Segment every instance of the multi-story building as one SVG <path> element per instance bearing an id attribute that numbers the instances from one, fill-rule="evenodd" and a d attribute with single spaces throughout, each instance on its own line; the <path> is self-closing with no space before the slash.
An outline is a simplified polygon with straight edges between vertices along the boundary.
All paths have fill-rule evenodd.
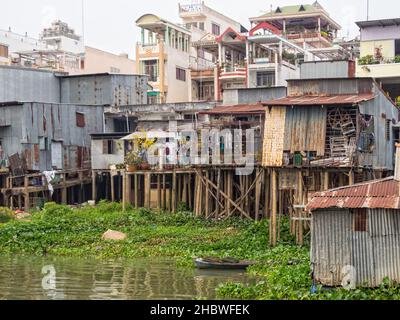
<path id="1" fill-rule="evenodd" d="M 400 80 L 400 19 L 390 19 L 356 22 L 360 29 L 360 59 L 358 60 L 357 73 L 357 77 L 373 77 L 380 83 L 384 91 L 388 93 L 392 99 L 396 101 L 400 106 L 400 90 L 399 86 Z"/>
<path id="2" fill-rule="evenodd" d="M 90 47 L 85 47 L 82 37 L 78 35 L 65 23 L 61 21 L 55 21 L 50 28 L 43 29 L 39 39 L 32 38 L 27 35 L 20 35 L 11 31 L 6 31 L 0 30 L 0 64 L 18 66 L 76 74 L 109 73 L 135 74 L 136 70 L 136 63 L 125 54 L 117 55 L 94 48 Z"/>
<path id="3" fill-rule="evenodd" d="M 149 83 L 154 90 L 148 92 L 150 103 L 169 103 L 189 101 L 189 93 L 188 86 L 190 82 L 188 73 L 190 52 L 191 34 L 190 30 L 161 18 L 152 14 L 145 14 L 136 21 L 137 26 L 141 29 L 141 42 L 137 44 L 136 49 L 137 73 L 149 75 Z"/>
<path id="4" fill-rule="evenodd" d="M 240 23 L 213 9 L 205 5 L 204 1 L 198 1 L 190 4 L 179 4 L 179 14 L 182 21 L 185 26 L 192 31 L 192 45 L 190 61 L 190 70 L 191 86 L 189 89 L 189 99 L 197 101 L 203 101 L 219 99 L 218 91 L 219 79 L 219 67 L 222 66 L 216 62 L 222 62 L 222 58 L 220 55 L 219 44 L 223 49 L 222 39 L 217 40 L 227 29 L 237 33 L 247 32 L 247 29 L 243 27 Z M 238 57 L 238 63 L 241 58 L 245 57 L 246 52 L 243 46 L 239 51 L 242 57 Z M 246 82 L 241 78 L 239 87 Z M 227 79 L 224 75 L 222 78 Z"/>
<path id="5" fill-rule="evenodd" d="M 258 17 L 249 18 L 253 28 L 262 23 L 270 28 L 270 30 L 301 46 L 308 48 L 321 48 L 332 47 L 333 40 L 337 37 L 337 33 L 342 27 L 331 18 L 327 11 L 316 1 L 313 4 L 279 7 Z"/>

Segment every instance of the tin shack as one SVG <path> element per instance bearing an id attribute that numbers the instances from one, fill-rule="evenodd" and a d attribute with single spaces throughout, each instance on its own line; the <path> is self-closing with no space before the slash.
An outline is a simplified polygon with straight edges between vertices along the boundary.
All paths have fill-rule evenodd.
<path id="1" fill-rule="evenodd" d="M 327 286 L 340 286 L 345 279 L 353 276 L 353 283 L 357 286 L 375 287 L 380 285 L 385 278 L 400 283 L 400 160 L 400 150 L 397 146 L 397 163 L 395 176 L 331 190 L 315 194 L 307 206 L 307 210 L 312 212 L 311 253 L 311 261 L 314 278 L 317 282 Z"/>

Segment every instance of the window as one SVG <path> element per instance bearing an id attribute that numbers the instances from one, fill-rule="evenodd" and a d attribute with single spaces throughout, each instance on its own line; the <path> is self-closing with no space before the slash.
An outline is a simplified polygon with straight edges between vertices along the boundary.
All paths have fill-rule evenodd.
<path id="1" fill-rule="evenodd" d="M 76 123 L 77 127 L 84 128 L 85 126 L 85 115 L 83 113 L 77 112 L 76 113 Z"/>
<path id="2" fill-rule="evenodd" d="M 400 39 L 396 39 L 395 42 L 395 56 L 400 56 Z"/>
<path id="3" fill-rule="evenodd" d="M 147 81 L 153 82 L 157 82 L 158 78 L 158 61 L 156 60 L 147 60 L 143 62 L 144 68 L 144 74 L 145 74 L 149 76 L 149 80 Z"/>
<path id="4" fill-rule="evenodd" d="M 114 141 L 112 140 L 103 140 L 103 154 L 113 154 L 114 152 Z"/>
<path id="5" fill-rule="evenodd" d="M 41 151 L 45 151 L 49 150 L 48 139 L 47 137 L 39 137 L 39 150 Z"/>
<path id="6" fill-rule="evenodd" d="M 365 208 L 361 209 L 357 209 L 353 211 L 353 224 L 354 232 L 367 232 L 367 227 L 368 217 L 367 212 Z"/>
<path id="7" fill-rule="evenodd" d="M 0 44 L 0 57 L 3 57 L 8 58 L 9 53 L 8 52 L 8 46 Z"/>
<path id="8" fill-rule="evenodd" d="M 391 120 L 386 119 L 388 120 L 385 121 L 386 127 L 385 125 L 386 140 L 389 141 L 390 141 L 391 135 Z"/>
<path id="9" fill-rule="evenodd" d="M 205 23 L 204 22 L 200 22 L 199 25 L 199 29 L 204 31 L 205 29 Z"/>
<path id="10" fill-rule="evenodd" d="M 214 23 L 212 23 L 212 34 L 217 35 L 215 36 L 219 36 L 220 34 L 220 26 Z"/>
<path id="11" fill-rule="evenodd" d="M 176 79 L 182 81 L 186 81 L 186 70 L 182 69 L 178 67 L 176 69 Z"/>
<path id="12" fill-rule="evenodd" d="M 275 85 L 275 73 L 273 72 L 257 72 L 257 87 L 271 87 Z"/>
<path id="13" fill-rule="evenodd" d="M 81 60 L 80 61 L 80 69 L 83 70 L 85 69 L 85 60 L 83 59 Z"/>

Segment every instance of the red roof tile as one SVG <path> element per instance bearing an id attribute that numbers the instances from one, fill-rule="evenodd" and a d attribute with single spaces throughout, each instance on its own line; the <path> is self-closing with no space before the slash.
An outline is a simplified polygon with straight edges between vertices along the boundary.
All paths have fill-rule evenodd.
<path id="1" fill-rule="evenodd" d="M 278 99 L 266 101 L 261 104 L 271 106 L 289 106 L 302 105 L 306 106 L 313 105 L 331 105 L 356 104 L 365 101 L 373 100 L 376 96 L 372 93 L 366 93 L 364 94 L 352 94 L 330 95 L 310 95 L 294 96 L 290 96 Z"/>
<path id="2" fill-rule="evenodd" d="M 312 200 L 308 203 L 307 208 L 308 211 L 313 211 L 317 209 L 334 208 L 349 208 L 353 209 L 358 208 L 375 208 L 400 209 L 400 181 L 397 181 L 391 178 L 380 180 L 376 180 L 356 185 L 344 187 L 314 194 Z"/>

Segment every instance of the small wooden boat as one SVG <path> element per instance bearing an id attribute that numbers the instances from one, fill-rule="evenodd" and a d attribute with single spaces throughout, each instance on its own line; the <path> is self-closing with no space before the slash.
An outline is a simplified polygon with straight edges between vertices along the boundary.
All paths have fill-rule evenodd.
<path id="1" fill-rule="evenodd" d="M 198 269 L 226 269 L 239 270 L 243 270 L 250 266 L 255 264 L 255 261 L 239 260 L 231 258 L 225 258 L 221 259 L 215 258 L 198 258 L 194 260 L 195 264 Z"/>

